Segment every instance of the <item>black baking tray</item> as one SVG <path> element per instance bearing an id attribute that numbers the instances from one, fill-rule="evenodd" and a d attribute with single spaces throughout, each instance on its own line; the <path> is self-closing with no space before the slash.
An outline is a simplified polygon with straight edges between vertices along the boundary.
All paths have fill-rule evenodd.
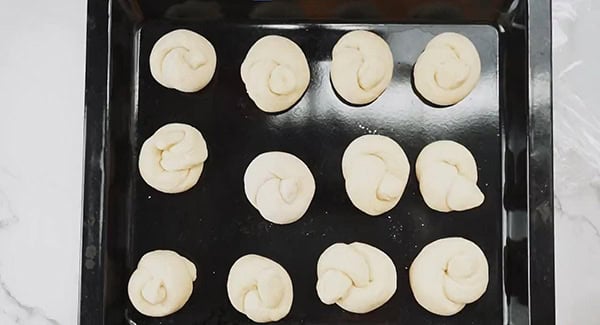
<path id="1" fill-rule="evenodd" d="M 250 252 L 268 256 L 285 266 L 294 282 L 294 305 L 282 324 L 554 324 L 554 238 L 553 234 L 550 3 L 546 0 L 516 1 L 373 1 L 95 1 L 88 2 L 88 36 L 86 86 L 86 146 L 80 324 L 244 324 L 250 321 L 233 309 L 227 298 L 225 284 L 229 268 L 237 258 Z M 487 197 L 483 206 L 467 212 L 444 214 L 428 210 L 421 198 L 413 172 L 399 206 L 379 218 L 368 217 L 352 206 L 344 191 L 340 159 L 346 146 L 356 137 L 370 132 L 390 136 L 402 145 L 413 167 L 420 148 L 432 141 L 449 138 L 464 144 L 472 151 L 479 164 L 479 185 Z M 485 295 L 455 316 L 446 318 L 429 314 L 415 302 L 408 284 L 408 266 L 423 246 L 439 237 L 464 236 L 480 245 L 490 263 L 490 284 Z M 398 270 L 398 291 L 387 304 L 370 314 L 354 315 L 321 303 L 316 295 L 316 259 L 327 246 L 337 242 L 361 241 L 375 245 L 390 255 Z M 245 93 L 238 71 L 246 52 L 256 39 L 272 33 L 288 36 L 301 46 L 311 66 L 311 83 L 304 97 L 289 111 L 273 115 L 259 111 Z M 289 151 L 305 161 L 315 176 L 318 191 L 306 215 L 296 223 L 283 227 L 263 220 L 245 199 L 242 181 L 245 168 L 258 153 L 272 150 Z M 457 31 L 471 38 L 482 56 L 482 81 L 468 98 L 451 108 L 433 108 L 414 93 L 411 82 L 412 65 L 430 38 L 443 31 Z M 372 104 L 352 108 L 337 97 L 327 76 L 332 46 L 345 30 L 370 29 L 385 37 L 394 53 L 396 71 L 389 89 Z M 175 121 L 195 125 L 208 141 L 209 157 L 199 184 L 187 192 L 176 195 L 162 194 L 145 185 L 136 169 L 140 144 L 160 126 Z M 200 269 L 191 299 L 182 310 L 168 317 L 152 319 L 139 314 L 127 300 L 127 281 L 141 255 L 153 249 L 174 249 L 192 260 Z M 188 28 L 206 36 L 215 46 L 219 61 L 214 79 L 201 93 L 185 94 L 159 86 L 149 74 L 148 57 L 153 43 L 165 33 L 176 28 Z"/>

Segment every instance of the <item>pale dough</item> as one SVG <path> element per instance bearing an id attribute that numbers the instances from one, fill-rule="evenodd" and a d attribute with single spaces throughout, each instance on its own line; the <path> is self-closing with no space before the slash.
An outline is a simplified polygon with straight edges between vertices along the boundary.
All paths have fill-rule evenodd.
<path id="1" fill-rule="evenodd" d="M 314 196 L 316 185 L 312 174 L 303 161 L 291 154 L 282 152 L 269 152 L 258 155 L 247 167 L 244 177 L 244 185 L 245 193 L 249 201 L 260 213 L 265 219 L 277 224 L 289 224 L 301 218 L 307 210 Z"/>
<path id="2" fill-rule="evenodd" d="M 342 168 L 346 190 L 351 201 L 360 210 L 372 216 L 380 215 L 392 209 L 399 201 L 405 189 L 409 177 L 410 167 L 407 157 L 400 145 L 390 138 L 379 135 L 364 135 L 354 140 L 347 148 L 342 159 Z"/>
<path id="3" fill-rule="evenodd" d="M 237 260 L 231 268 L 227 282 L 227 288 L 228 296 L 235 309 L 244 314 L 253 321 L 258 323 L 273 322 L 277 321 L 285 317 L 289 312 L 291 308 L 293 299 L 293 288 L 291 279 L 286 270 L 279 264 L 267 258 L 257 255 L 250 254 L 242 257 Z"/>
<path id="4" fill-rule="evenodd" d="M 489 279 L 487 259 L 479 247 L 471 241 L 461 238 L 455 237 L 437 240 L 425 246 L 412 263 L 409 272 L 410 284 L 415 298 L 422 307 L 435 314 L 445 316 L 453 315 L 461 311 L 466 305 L 479 299 L 486 291 Z"/>
<path id="5" fill-rule="evenodd" d="M 424 98 L 435 104 L 443 106 L 456 104 L 463 99 L 474 89 L 480 78 L 481 66 L 478 51 L 469 39 L 460 34 L 448 32 L 440 34 L 433 38 L 419 57 L 414 67 L 414 83 L 417 90 Z"/>
<path id="6" fill-rule="evenodd" d="M 241 77 L 246 87 L 249 96 L 261 110 L 271 113 L 279 112 L 289 108 L 299 100 L 307 89 L 310 79 L 310 72 L 308 63 L 304 54 L 297 44 L 285 37 L 273 35 L 269 35 L 258 40 L 250 49 L 241 66 Z"/>
<path id="7" fill-rule="evenodd" d="M 192 294 L 193 288 L 193 283 L 196 279 L 196 267 L 192 262 L 173 251 L 165 250 L 157 250 L 145 254 L 140 260 L 136 269 L 131 276 L 128 285 L 128 293 L 130 300 L 135 308 L 142 314 L 153 317 L 162 317 L 173 313 L 182 308 Z"/>
<path id="8" fill-rule="evenodd" d="M 148 185 L 162 192 L 169 193 L 179 193 L 187 190 L 196 184 L 202 172 L 204 164 L 208 156 L 207 145 L 201 133 L 193 127 L 185 124 L 171 123 L 160 128 L 149 138 L 145 141 L 140 152 L 139 161 L 139 172 Z"/>
<path id="9" fill-rule="evenodd" d="M 360 105 L 370 103 L 380 96 L 388 86 L 392 78 L 394 67 L 393 57 L 389 46 L 384 39 L 372 32 L 359 30 L 350 32 L 341 37 L 333 48 L 331 68 L 331 78 L 333 86 L 339 95 L 347 101 L 353 104 Z"/>
<path id="10" fill-rule="evenodd" d="M 372 246 L 363 243 L 355 242 L 350 244 L 338 243 L 331 246 L 322 253 L 317 264 L 317 273 L 318 277 L 317 292 L 319 297 L 322 302 L 329 305 L 334 303 L 347 311 L 355 313 L 367 313 L 378 308 L 387 302 L 395 293 L 397 285 L 397 275 L 394 263 L 384 252 Z"/>
<path id="11" fill-rule="evenodd" d="M 473 156 L 467 148 L 454 141 L 443 140 L 431 143 L 424 148 L 419 155 L 416 162 L 416 174 L 424 201 L 431 208 L 439 212 L 462 211 L 480 206 L 486 198 L 477 185 L 478 174 L 476 162 Z"/>
<path id="12" fill-rule="evenodd" d="M 204 37 L 194 32 L 184 29 L 180 29 L 168 33 L 161 37 L 155 44 L 150 55 L 150 69 L 152 75 L 158 83 L 168 88 L 173 88 L 183 92 L 195 92 L 205 87 L 211 80 L 214 74 L 216 67 L 216 53 L 211 43 Z"/>

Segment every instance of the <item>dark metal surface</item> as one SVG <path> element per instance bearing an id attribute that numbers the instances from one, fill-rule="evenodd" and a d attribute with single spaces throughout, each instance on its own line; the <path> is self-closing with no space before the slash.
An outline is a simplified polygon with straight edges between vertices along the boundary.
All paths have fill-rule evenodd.
<path id="1" fill-rule="evenodd" d="M 105 198 L 107 193 L 106 155 L 107 151 L 108 95 L 107 85 L 109 65 L 109 37 L 108 28 L 109 22 L 107 1 L 88 1 L 86 77 L 85 104 L 85 162 L 82 243 L 82 268 L 80 286 L 80 324 L 88 324 L 88 320 L 93 319 L 93 324 L 105 324 L 105 314 L 106 308 L 104 290 L 106 281 L 105 272 L 105 259 L 107 248 L 103 246 L 106 235 L 102 226 L 105 220 L 107 202 Z"/>
<path id="2" fill-rule="evenodd" d="M 284 320 L 289 323 L 326 324 L 345 323 L 368 324 L 395 324 L 399 322 L 434 324 L 443 321 L 448 324 L 466 324 L 482 321 L 486 324 L 502 324 L 502 202 L 497 69 L 497 32 L 489 26 L 440 26 L 434 27 L 403 25 L 368 26 L 356 25 L 246 25 L 224 24 L 184 25 L 211 40 L 218 54 L 219 62 L 216 74 L 209 86 L 198 93 L 185 94 L 162 87 L 149 74 L 148 55 L 157 39 L 178 26 L 158 22 L 147 22 L 140 31 L 139 94 L 131 125 L 132 154 L 124 158 L 133 168 L 120 183 L 131 187 L 130 206 L 124 217 L 129 217 L 129 244 L 125 252 L 128 262 L 124 276 L 128 275 L 144 252 L 160 248 L 173 249 L 187 256 L 198 266 L 200 275 L 194 289 L 195 293 L 181 312 L 163 319 L 150 319 L 142 316 L 127 305 L 128 317 L 142 324 L 242 323 L 248 320 L 230 305 L 226 292 L 228 270 L 238 257 L 251 253 L 267 256 L 279 262 L 288 270 L 295 286 L 292 311 Z M 341 171 L 341 159 L 346 146 L 355 138 L 368 132 L 390 136 L 401 144 L 413 166 L 419 151 L 430 142 L 442 139 L 455 140 L 470 148 L 480 165 L 479 182 L 487 199 L 480 208 L 465 212 L 444 214 L 433 211 L 424 204 L 413 173 L 404 197 L 395 209 L 378 218 L 369 217 L 353 207 L 346 194 Z M 489 260 L 491 280 L 486 295 L 454 317 L 445 319 L 428 313 L 415 302 L 408 285 L 408 267 L 423 246 L 436 239 L 448 236 L 463 236 L 479 243 Z M 367 242 L 388 253 L 398 268 L 398 291 L 384 307 L 366 315 L 354 315 L 321 303 L 316 294 L 316 262 L 321 252 L 334 242 Z M 305 96 L 291 110 L 275 115 L 266 114 L 258 109 L 248 97 L 239 74 L 240 65 L 251 45 L 262 36 L 270 34 L 284 35 L 295 41 L 305 51 L 311 70 L 311 82 Z M 301 158 L 313 172 L 317 185 L 315 197 L 306 215 L 295 224 L 280 226 L 266 222 L 247 201 L 243 189 L 243 174 L 250 161 L 259 153 L 273 150 L 290 152 Z M 470 38 L 478 49 L 482 62 L 482 79 L 467 99 L 448 109 L 433 108 L 421 102 L 411 87 L 412 65 L 428 41 L 435 35 L 445 31 L 457 31 Z M 199 184 L 188 192 L 176 195 L 162 194 L 151 188 L 140 178 L 135 167 L 141 143 L 163 124 L 176 121 L 190 123 L 202 132 L 208 143 L 209 157 Z M 329 77 L 331 50 L 336 42 L 347 30 L 372 29 L 388 41 L 396 60 L 394 77 L 388 90 L 372 104 L 358 108 L 346 105 L 334 94 Z"/>
<path id="3" fill-rule="evenodd" d="M 549 317 L 545 315 L 549 310 L 555 310 L 554 269 L 554 250 L 553 159 L 552 150 L 553 146 L 552 131 L 552 83 L 551 8 L 542 1 L 531 1 L 528 6 L 529 68 L 529 108 L 528 123 L 529 135 L 528 139 L 529 155 L 528 167 L 529 177 L 528 191 L 529 195 L 529 260 L 530 288 L 529 304 L 532 323 L 537 324 L 548 323 Z"/>
<path id="4" fill-rule="evenodd" d="M 538 83 L 538 92 L 528 91 L 527 29 L 519 26 L 528 23 L 523 4 L 493 19 L 490 14 L 510 7 L 510 3 L 476 1 L 486 6 L 459 18 L 444 15 L 424 17 L 404 12 L 395 15 L 383 10 L 382 2 L 364 0 L 386 16 L 373 16 L 373 11 L 358 11 L 357 18 L 310 13 L 311 1 L 288 1 L 284 7 L 266 10 L 272 23 L 256 25 L 256 12 L 247 2 L 121 2 L 89 1 L 87 80 L 86 80 L 86 174 L 80 324 L 248 324 L 248 319 L 235 311 L 226 298 L 225 280 L 230 266 L 237 257 L 250 252 L 266 255 L 281 263 L 293 277 L 295 298 L 290 315 L 281 323 L 338 324 L 552 324 L 554 322 L 551 164 L 551 129 L 546 84 Z M 396 208 L 380 218 L 369 218 L 351 205 L 344 191 L 340 162 L 344 147 L 356 136 L 373 132 L 393 137 L 406 151 L 413 168 L 418 151 L 431 140 L 454 139 L 471 148 L 480 168 L 480 184 L 487 200 L 478 210 L 442 215 L 425 207 L 412 172 L 405 194 Z M 414 301 L 408 285 L 407 267 L 424 245 L 440 237 L 461 235 L 480 244 L 490 262 L 490 288 L 480 300 L 453 318 L 431 316 Z M 344 32 L 363 25 L 323 25 L 319 21 L 500 22 L 499 46 L 495 28 L 483 26 L 367 25 L 386 37 L 397 62 L 392 86 L 374 103 L 358 108 L 346 106 L 332 91 L 327 71 L 333 44 Z M 337 241 L 371 243 L 387 252 L 398 267 L 398 291 L 385 306 L 367 315 L 353 315 L 320 303 L 315 291 L 317 257 L 327 246 Z M 258 37 L 272 32 L 289 36 L 303 48 L 311 65 L 311 85 L 303 98 L 293 109 L 273 116 L 259 111 L 247 96 L 239 76 L 239 66 L 247 50 Z M 471 96 L 451 109 L 432 108 L 418 98 L 410 86 L 411 65 L 433 33 L 455 30 L 471 37 L 482 55 L 483 80 Z M 290 226 L 271 225 L 245 199 L 242 182 L 243 170 L 255 155 L 268 150 L 286 150 L 304 159 L 318 182 L 315 198 L 306 216 Z M 204 134 L 210 148 L 206 168 L 197 187 L 178 195 L 159 194 L 142 181 L 137 171 L 137 155 L 142 142 L 163 124 L 176 121 L 192 124 Z M 127 279 L 143 252 L 159 248 L 175 249 L 195 262 L 200 272 L 193 295 L 182 311 L 163 319 L 149 319 L 133 310 L 126 295 Z M 159 86 L 149 75 L 148 54 L 157 37 L 179 26 L 202 32 L 216 47 L 219 63 L 213 80 L 201 93 L 185 94 Z M 301 4 L 300 24 L 289 25 L 289 3 Z M 540 54 L 538 74 L 550 69 L 548 55 L 533 50 L 542 44 L 530 43 L 533 52 Z M 547 208 L 531 212 L 537 219 L 529 219 L 528 201 Z M 529 165 L 533 153 L 542 158 L 534 166 Z M 530 191 L 534 183 L 546 189 Z M 531 110 L 528 102 L 538 103 L 537 110 Z M 457 2 L 457 7 L 468 5 L 468 1 Z M 546 0 L 537 1 L 538 6 L 548 5 Z"/>

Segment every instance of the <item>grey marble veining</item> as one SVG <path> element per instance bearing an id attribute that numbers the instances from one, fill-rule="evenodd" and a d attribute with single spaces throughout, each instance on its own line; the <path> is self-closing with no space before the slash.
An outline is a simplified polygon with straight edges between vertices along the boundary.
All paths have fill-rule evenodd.
<path id="1" fill-rule="evenodd" d="M 46 316 L 44 312 L 37 308 L 28 306 L 20 302 L 12 293 L 0 274 L 0 324 L 14 324 L 51 325 L 58 324 L 58 322 Z M 6 168 L 0 166 L 0 236 L 5 232 L 11 231 L 11 227 L 20 221 L 12 206 L 12 204 L 5 192 L 1 184 L 9 184 L 6 178 L 17 178 Z M 7 262 L 1 259 L 0 262 Z"/>
<path id="2" fill-rule="evenodd" d="M 55 320 L 50 318 L 44 314 L 44 312 L 37 308 L 24 305 L 12 295 L 7 286 L 0 277 L 0 307 L 0 324 L 39 325 L 58 325 L 59 323 Z"/>
<path id="3" fill-rule="evenodd" d="M 8 199 L 4 193 L 0 188 L 0 229 L 6 228 L 10 225 L 18 221 L 18 218 L 14 212 Z"/>

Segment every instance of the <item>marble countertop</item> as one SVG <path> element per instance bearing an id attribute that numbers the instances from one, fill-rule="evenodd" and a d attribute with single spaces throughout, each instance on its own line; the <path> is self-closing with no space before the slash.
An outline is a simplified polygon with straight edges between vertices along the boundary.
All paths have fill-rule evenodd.
<path id="1" fill-rule="evenodd" d="M 33 0 L 4 2 L 0 11 L 0 37 L 2 44 L 0 55 L 0 188 L 0 324 L 77 324 L 78 316 L 80 259 L 81 203 L 84 121 L 84 86 L 86 2 L 79 0 L 64 0 L 59 7 L 50 1 Z M 554 103 L 555 205 L 557 324 L 597 324 L 600 317 L 600 283 L 597 279 L 597 270 L 600 266 L 600 111 L 596 105 L 600 100 L 597 81 L 600 74 L 600 44 L 588 40 L 600 30 L 600 4 L 593 0 L 554 0 L 555 99 Z"/>

